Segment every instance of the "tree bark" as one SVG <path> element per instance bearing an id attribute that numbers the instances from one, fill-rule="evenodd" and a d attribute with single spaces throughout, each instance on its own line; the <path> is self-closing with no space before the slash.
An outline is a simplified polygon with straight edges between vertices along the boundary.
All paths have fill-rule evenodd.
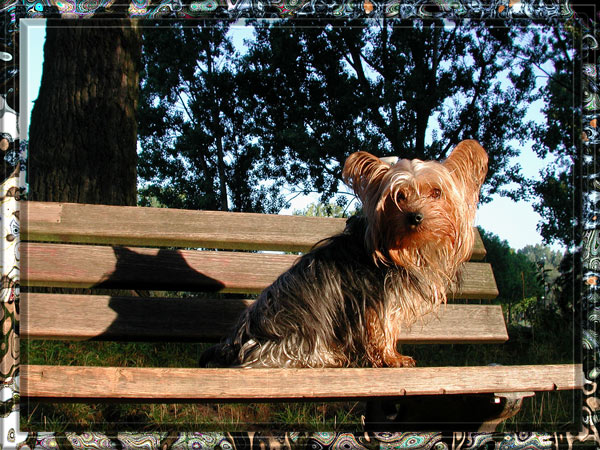
<path id="1" fill-rule="evenodd" d="M 39 95 L 32 112 L 30 129 L 28 179 L 30 200 L 122 205 L 136 205 L 137 130 L 136 113 L 138 100 L 141 42 L 140 31 L 132 20 L 124 19 L 54 20 L 48 19 L 43 71 Z"/>

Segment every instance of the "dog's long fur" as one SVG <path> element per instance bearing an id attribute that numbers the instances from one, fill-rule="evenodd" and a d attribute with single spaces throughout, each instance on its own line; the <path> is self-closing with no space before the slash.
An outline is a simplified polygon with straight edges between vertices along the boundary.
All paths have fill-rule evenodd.
<path id="1" fill-rule="evenodd" d="M 462 264 L 469 259 L 474 243 L 473 224 L 480 189 L 487 171 L 487 154 L 476 141 L 462 141 L 444 163 L 403 159 L 391 165 L 365 152 L 354 153 L 347 159 L 343 172 L 344 180 L 362 200 L 364 217 L 350 217 L 344 232 L 320 242 L 268 287 L 242 315 L 226 340 L 206 351 L 201 358 L 200 365 L 256 367 L 391 367 L 414 366 L 414 359 L 397 353 L 396 344 L 401 330 L 446 301 L 446 292 L 455 285 Z"/>

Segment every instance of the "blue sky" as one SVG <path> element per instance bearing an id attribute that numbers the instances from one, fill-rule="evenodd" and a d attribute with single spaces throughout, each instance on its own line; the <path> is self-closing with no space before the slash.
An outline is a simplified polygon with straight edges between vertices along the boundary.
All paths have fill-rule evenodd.
<path id="1" fill-rule="evenodd" d="M 512 248 L 519 249 L 529 244 L 541 243 L 542 239 L 536 229 L 540 216 L 535 213 L 531 204 L 523 201 L 515 202 L 507 198 L 495 195 L 490 203 L 479 206 L 476 223 L 486 230 L 494 233 L 509 243 Z M 43 19 L 31 19 L 26 21 L 26 25 L 21 33 L 27 44 L 21 48 L 26 52 L 21 56 L 22 66 L 22 92 L 25 88 L 26 114 L 21 117 L 20 130 L 27 130 L 29 117 L 33 102 L 37 97 L 42 70 L 43 54 L 43 47 L 45 32 Z M 524 147 L 520 156 L 511 162 L 518 162 L 522 167 L 525 176 L 537 176 L 541 169 L 552 163 L 550 159 L 540 160 L 529 147 Z M 289 215 L 292 211 L 304 209 L 309 202 L 314 201 L 314 198 L 298 197 L 292 203 L 291 207 L 283 212 Z M 247 28 L 239 27 L 237 33 L 234 30 L 234 40 L 240 41 L 249 35 Z M 556 250 L 562 250 L 557 246 L 551 246 Z M 532 114 L 536 114 L 534 106 Z"/>

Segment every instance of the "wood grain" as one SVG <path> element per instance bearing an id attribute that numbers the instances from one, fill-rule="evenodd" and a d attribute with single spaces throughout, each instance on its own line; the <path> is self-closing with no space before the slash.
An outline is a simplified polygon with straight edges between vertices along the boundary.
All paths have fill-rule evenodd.
<path id="1" fill-rule="evenodd" d="M 568 365 L 553 365 L 412 368 L 320 369 L 210 369 L 154 368 L 80 367 L 72 366 L 21 366 L 21 397 L 40 400 L 91 401 L 113 399 L 130 402 L 145 401 L 186 401 L 290 400 L 362 398 L 388 396 L 487 393 L 580 389 L 582 385 L 582 366 Z"/>
<path id="2" fill-rule="evenodd" d="M 54 287 L 136 289 L 221 292 L 238 293 L 258 293 L 268 286 L 296 260 L 296 255 L 217 251 L 178 250 L 37 243 L 21 243 L 21 283 L 28 286 L 45 286 Z M 490 264 L 469 262 L 465 267 L 464 283 L 460 291 L 453 294 L 456 298 L 477 299 L 494 299 L 498 293 Z"/>
<path id="3" fill-rule="evenodd" d="M 230 249 L 294 251 L 306 252 L 318 241 L 338 233 L 344 229 L 345 219 L 207 211 L 182 210 L 174 209 L 39 202 L 21 202 L 22 218 L 21 236 L 23 240 L 70 243 L 89 243 L 119 245 Z M 481 260 L 485 255 L 485 249 L 476 228 L 476 242 L 472 259 Z"/>
<path id="4" fill-rule="evenodd" d="M 216 341 L 223 337 L 242 311 L 254 301 L 237 299 L 219 300 L 212 299 L 115 297 L 96 295 L 79 295 L 24 293 L 21 297 L 21 314 L 20 335 L 22 339 L 100 340 L 159 341 Z M 504 343 L 508 338 L 501 307 L 497 305 L 445 305 L 436 315 L 430 314 L 402 333 L 401 341 L 407 343 Z"/>

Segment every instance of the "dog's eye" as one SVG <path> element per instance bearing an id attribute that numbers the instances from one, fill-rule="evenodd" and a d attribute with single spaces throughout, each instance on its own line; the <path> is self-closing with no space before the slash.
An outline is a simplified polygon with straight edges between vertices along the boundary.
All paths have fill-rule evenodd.
<path id="1" fill-rule="evenodd" d="M 435 188 L 431 191 L 430 196 L 431 198 L 436 199 L 440 198 L 441 194 L 441 190 L 437 188 Z"/>
<path id="2" fill-rule="evenodd" d="M 405 201 L 406 199 L 406 197 L 404 193 L 400 191 L 396 193 L 396 202 Z"/>

